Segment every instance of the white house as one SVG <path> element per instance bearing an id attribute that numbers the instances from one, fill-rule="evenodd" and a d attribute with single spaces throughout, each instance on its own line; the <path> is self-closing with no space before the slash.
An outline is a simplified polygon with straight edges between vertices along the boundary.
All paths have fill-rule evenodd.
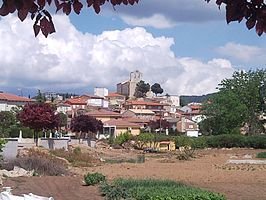
<path id="1" fill-rule="evenodd" d="M 0 111 L 9 111 L 13 108 L 19 106 L 23 106 L 29 103 L 31 103 L 36 102 L 33 100 L 28 98 L 22 97 L 12 94 L 1 92 L 0 93 Z"/>

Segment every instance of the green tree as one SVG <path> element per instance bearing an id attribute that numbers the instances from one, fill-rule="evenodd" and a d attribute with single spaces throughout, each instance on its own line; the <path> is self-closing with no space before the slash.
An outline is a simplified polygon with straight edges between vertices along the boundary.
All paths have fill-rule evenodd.
<path id="1" fill-rule="evenodd" d="M 239 101 L 243 103 L 247 108 L 248 115 L 246 121 L 249 127 L 248 134 L 258 134 L 262 132 L 264 128 L 263 127 L 263 121 L 259 120 L 259 115 L 265 112 L 265 107 L 266 91 L 265 86 L 266 88 L 266 69 L 258 69 L 253 71 L 251 70 L 246 72 L 242 71 L 235 72 L 232 77 L 233 78 L 228 79 L 224 79 L 219 86 L 220 86 L 220 91 L 232 91 L 238 97 Z"/>
<path id="2" fill-rule="evenodd" d="M 141 81 L 137 83 L 134 95 L 136 98 L 141 98 L 146 97 L 146 93 L 150 90 L 150 86 L 149 83 L 145 83 L 142 79 Z"/>
<path id="3" fill-rule="evenodd" d="M 203 133 L 218 135 L 216 134 L 229 134 L 235 132 L 239 133 L 240 128 L 243 126 L 248 114 L 248 110 L 245 104 L 243 104 L 236 94 L 233 91 L 230 90 L 226 91 L 220 91 L 215 95 L 208 101 L 203 104 L 202 113 L 207 118 L 200 123 L 200 128 Z"/>
<path id="4" fill-rule="evenodd" d="M 17 123 L 16 117 L 13 112 L 9 111 L 1 111 L 0 114 L 0 137 L 9 137 L 9 134 L 11 127 L 16 125 Z"/>
<path id="5" fill-rule="evenodd" d="M 151 86 L 151 90 L 157 97 L 157 94 L 162 94 L 164 90 L 162 89 L 160 84 L 158 83 L 156 83 Z"/>
<path id="6" fill-rule="evenodd" d="M 59 125 L 58 123 L 59 128 L 64 127 L 68 126 L 67 125 L 67 115 L 61 112 L 59 114 L 58 112 L 59 120 Z"/>
<path id="7" fill-rule="evenodd" d="M 36 97 L 36 101 L 40 103 L 45 103 L 46 102 L 46 98 L 45 97 L 38 88 L 37 96 Z"/>

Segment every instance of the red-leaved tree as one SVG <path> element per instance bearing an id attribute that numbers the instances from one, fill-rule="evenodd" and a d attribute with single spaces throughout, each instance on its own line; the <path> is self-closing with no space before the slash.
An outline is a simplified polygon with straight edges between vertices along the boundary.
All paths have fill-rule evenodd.
<path id="1" fill-rule="evenodd" d="M 22 125 L 30 128 L 34 130 L 34 136 L 36 144 L 37 146 L 38 144 L 38 132 L 44 129 L 53 129 L 57 127 L 58 127 L 59 121 L 59 116 L 55 114 L 55 109 L 48 104 L 44 103 L 37 103 L 35 104 L 31 104 L 25 105 L 22 111 L 17 116 Z"/>
<path id="2" fill-rule="evenodd" d="M 63 14 L 69 15 L 73 9 L 76 14 L 80 14 L 83 7 L 92 7 L 97 14 L 101 11 L 101 6 L 107 2 L 112 4 L 114 6 L 122 4 L 128 5 L 128 4 L 132 5 L 138 2 L 140 0 L 86 0 L 86 2 L 83 0 L 2 0 L 2 4 L 0 10 L 0 16 L 5 16 L 11 13 L 17 12 L 18 18 L 23 22 L 29 14 L 31 19 L 36 21 L 33 26 L 35 36 L 37 36 L 41 30 L 41 32 L 46 38 L 50 34 L 55 32 L 55 28 L 52 19 L 51 15 L 47 9 L 47 7 L 55 7 L 55 12 L 62 10 Z"/>
<path id="3" fill-rule="evenodd" d="M 226 11 L 226 20 L 228 24 L 233 21 L 236 21 L 241 22 L 244 18 L 246 21 L 246 26 L 249 30 L 255 27 L 256 31 L 259 36 L 266 32 L 266 6 L 264 2 L 264 0 L 216 0 L 216 4 L 220 7 L 221 5 L 225 5 Z M 208 2 L 212 0 L 204 0 Z"/>
<path id="4" fill-rule="evenodd" d="M 84 138 L 87 134 L 91 134 L 93 138 L 95 135 L 98 131 L 102 131 L 103 129 L 103 125 L 102 121 L 98 120 L 95 118 L 91 116 L 85 115 L 81 115 L 76 117 L 71 120 L 71 131 L 76 132 L 79 139 Z"/>
<path id="5" fill-rule="evenodd" d="M 55 28 L 52 20 L 52 16 L 47 9 L 47 7 L 55 7 L 55 12 L 62 10 L 63 14 L 69 15 L 73 10 L 76 14 L 80 14 L 81 10 L 85 7 L 93 8 L 96 13 L 99 13 L 103 4 L 108 3 L 114 6 L 122 4 L 129 5 L 133 5 L 139 2 L 139 0 L 72 0 L 2 0 L 2 4 L 0 10 L 0 16 L 5 16 L 11 13 L 17 12 L 18 18 L 23 22 L 29 14 L 33 20 L 35 20 L 33 27 L 35 35 L 36 37 L 40 32 L 46 37 L 50 34 L 55 32 Z M 259 36 L 266 32 L 266 6 L 263 0 L 216 0 L 216 4 L 220 7 L 221 5 L 225 5 L 226 13 L 226 17 L 227 23 L 234 21 L 241 22 L 244 18 L 246 21 L 246 25 L 249 30 L 255 27 L 256 31 Z M 212 0 L 204 0 L 208 2 Z M 164 2 L 167 3 L 167 0 Z"/>

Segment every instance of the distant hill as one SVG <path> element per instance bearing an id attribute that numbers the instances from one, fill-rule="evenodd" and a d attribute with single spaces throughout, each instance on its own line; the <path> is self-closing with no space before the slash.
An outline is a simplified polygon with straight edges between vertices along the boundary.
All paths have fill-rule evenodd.
<path id="1" fill-rule="evenodd" d="M 180 105 L 183 106 L 193 102 L 198 103 L 202 103 L 208 99 L 216 93 L 212 93 L 212 94 L 203 95 L 199 96 L 193 95 L 192 96 L 182 95 L 180 97 Z"/>

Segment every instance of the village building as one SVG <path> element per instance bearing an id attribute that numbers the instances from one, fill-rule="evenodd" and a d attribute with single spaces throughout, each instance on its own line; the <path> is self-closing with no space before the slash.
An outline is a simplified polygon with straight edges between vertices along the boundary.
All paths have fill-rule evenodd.
<path id="1" fill-rule="evenodd" d="M 103 131 L 103 133 L 97 137 L 99 138 L 103 138 L 116 137 L 120 135 L 121 134 L 128 132 L 135 136 L 140 134 L 140 125 L 135 123 L 129 122 L 127 120 L 123 119 L 114 119 L 104 122 Z"/>
<path id="2" fill-rule="evenodd" d="M 104 109 L 96 109 L 98 110 L 93 110 L 89 112 L 88 112 L 85 114 L 93 117 L 94 117 L 98 120 L 102 121 L 103 123 L 110 120 L 117 119 L 121 118 L 122 117 L 120 113 L 114 112 Z"/>
<path id="3" fill-rule="evenodd" d="M 137 83 L 141 81 L 143 76 L 143 75 L 140 71 L 136 70 L 136 71 L 130 73 L 130 79 L 128 80 L 117 84 L 117 93 L 125 96 L 129 98 L 133 98 L 134 96 L 135 91 Z"/>
<path id="4" fill-rule="evenodd" d="M 0 92 L 0 111 L 9 111 L 13 108 L 26 105 L 26 104 L 33 103 L 36 101 L 25 97 L 23 97 L 8 93 Z"/>

